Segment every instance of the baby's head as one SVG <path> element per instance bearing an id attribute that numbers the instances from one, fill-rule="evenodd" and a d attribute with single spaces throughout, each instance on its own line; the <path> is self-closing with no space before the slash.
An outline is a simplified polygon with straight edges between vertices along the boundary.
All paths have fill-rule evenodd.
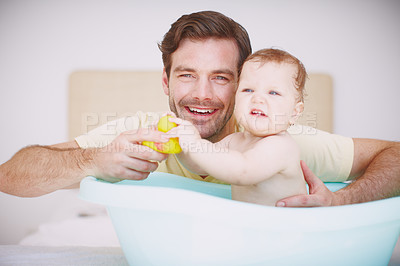
<path id="1" fill-rule="evenodd" d="M 261 137 L 279 133 L 285 130 L 296 121 L 303 110 L 303 106 L 304 88 L 307 75 L 306 71 L 302 63 L 295 57 L 284 51 L 276 49 L 264 49 L 256 52 L 247 58 L 242 67 L 236 97 L 235 116 L 239 123 L 248 131 L 257 136 Z"/>

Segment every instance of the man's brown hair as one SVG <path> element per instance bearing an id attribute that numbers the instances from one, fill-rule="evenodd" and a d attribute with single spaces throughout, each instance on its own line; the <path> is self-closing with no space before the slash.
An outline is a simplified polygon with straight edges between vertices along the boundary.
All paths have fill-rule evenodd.
<path id="1" fill-rule="evenodd" d="M 181 41 L 187 38 L 193 40 L 200 40 L 210 38 L 231 39 L 235 41 L 239 50 L 239 55 L 238 70 L 240 69 L 244 61 L 251 53 L 251 46 L 249 37 L 247 31 L 239 24 L 230 18 L 220 13 L 213 11 L 204 11 L 181 16 L 176 22 L 172 24 L 170 29 L 164 36 L 162 42 L 158 44 L 160 51 L 161 49 L 163 62 L 168 78 L 170 74 L 172 62 L 171 57 L 173 52 L 177 50 Z"/>

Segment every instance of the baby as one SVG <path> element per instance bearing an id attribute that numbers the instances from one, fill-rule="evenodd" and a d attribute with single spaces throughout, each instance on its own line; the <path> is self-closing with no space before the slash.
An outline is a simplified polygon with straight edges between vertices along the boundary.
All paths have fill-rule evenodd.
<path id="1" fill-rule="evenodd" d="M 285 51 L 274 49 L 263 49 L 251 55 L 243 64 L 235 99 L 236 103 L 234 113 L 236 119 L 243 131 L 229 135 L 216 144 L 201 138 L 196 128 L 188 121 L 177 118 L 171 118 L 170 122 L 175 122 L 179 126 L 169 133 L 171 137 L 179 137 L 179 142 L 182 148 L 182 152 L 176 156 L 184 166 L 191 171 L 202 176 L 210 175 L 222 181 L 232 185 L 232 199 L 241 201 L 273 206 L 279 200 L 290 196 L 307 193 L 306 186 L 300 164 L 300 152 L 298 146 L 286 130 L 295 122 L 303 110 L 303 93 L 305 81 L 307 74 L 305 68 L 299 60 Z"/>

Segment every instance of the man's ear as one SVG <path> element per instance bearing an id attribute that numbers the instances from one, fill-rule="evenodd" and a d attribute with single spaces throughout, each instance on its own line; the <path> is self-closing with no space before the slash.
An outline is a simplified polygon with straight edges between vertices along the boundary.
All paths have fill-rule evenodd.
<path id="1" fill-rule="evenodd" d="M 169 95 L 169 82 L 167 74 L 165 68 L 163 68 L 162 79 L 162 84 L 164 92 L 168 97 Z"/>
<path id="2" fill-rule="evenodd" d="M 300 116 L 304 110 L 304 103 L 300 101 L 300 102 L 297 103 L 293 111 L 293 114 L 291 119 L 290 120 L 290 124 L 294 124 Z"/>

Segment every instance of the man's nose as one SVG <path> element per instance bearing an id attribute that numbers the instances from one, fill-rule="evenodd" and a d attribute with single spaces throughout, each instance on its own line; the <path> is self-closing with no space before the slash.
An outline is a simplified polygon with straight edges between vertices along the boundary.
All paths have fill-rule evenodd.
<path id="1" fill-rule="evenodd" d="M 213 98 L 213 88 L 211 83 L 212 82 L 207 79 L 200 79 L 197 83 L 194 89 L 193 88 L 192 97 L 193 97 L 202 101 L 203 100 L 209 100 Z"/>

